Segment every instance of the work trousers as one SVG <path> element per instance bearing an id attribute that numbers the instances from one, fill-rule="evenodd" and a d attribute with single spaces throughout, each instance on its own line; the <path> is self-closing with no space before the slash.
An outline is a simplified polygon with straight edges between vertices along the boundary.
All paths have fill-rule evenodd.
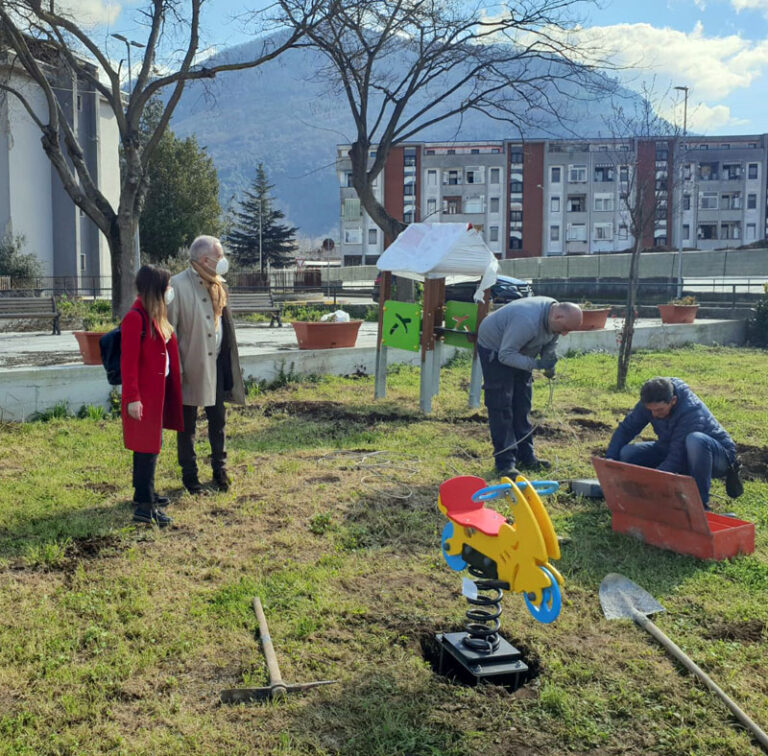
<path id="1" fill-rule="evenodd" d="M 133 502 L 144 508 L 151 509 L 154 504 L 155 496 L 154 480 L 158 454 L 137 452 L 133 452 L 133 479 L 134 493 Z"/>
<path id="2" fill-rule="evenodd" d="M 517 460 L 524 464 L 534 461 L 532 429 L 529 418 L 532 400 L 532 372 L 509 367 L 498 361 L 495 352 L 478 345 L 478 355 L 480 359 L 484 381 L 484 399 L 488 412 L 490 433 L 494 451 L 496 471 L 502 472 L 515 465 Z"/>
<path id="3" fill-rule="evenodd" d="M 705 509 L 709 509 L 709 493 L 712 478 L 724 478 L 728 472 L 731 462 L 725 449 L 717 440 L 701 432 L 694 432 L 686 435 L 685 442 L 687 469 L 681 474 L 687 474 L 694 478 L 699 491 L 701 500 Z M 621 461 L 649 468 L 657 468 L 667 456 L 668 448 L 656 442 L 642 442 L 634 444 L 627 444 L 620 450 L 619 457 Z"/>
<path id="4" fill-rule="evenodd" d="M 208 423 L 208 437 L 211 449 L 211 463 L 214 475 L 225 472 L 227 459 L 225 434 L 226 416 L 226 410 L 224 402 L 224 380 L 222 355 L 218 356 L 217 363 L 217 380 L 215 400 L 215 404 L 204 408 Z M 177 433 L 177 445 L 178 461 L 182 471 L 182 479 L 186 482 L 193 482 L 198 480 L 198 470 L 195 449 L 196 426 L 198 411 L 198 406 L 183 405 L 184 431 Z"/>

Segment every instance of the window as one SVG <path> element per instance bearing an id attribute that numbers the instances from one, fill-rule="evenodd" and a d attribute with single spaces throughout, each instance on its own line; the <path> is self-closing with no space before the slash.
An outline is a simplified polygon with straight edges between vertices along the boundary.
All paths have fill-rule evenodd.
<path id="1" fill-rule="evenodd" d="M 499 226 L 489 226 L 489 241 L 494 242 L 498 242 L 499 238 Z"/>
<path id="2" fill-rule="evenodd" d="M 721 209 L 725 210 L 730 209 L 741 209 L 742 201 L 740 192 L 733 192 L 731 193 L 723 193 L 721 199 Z"/>
<path id="3" fill-rule="evenodd" d="M 578 224 L 567 224 L 567 241 L 586 241 L 586 225 L 582 223 Z"/>
<path id="4" fill-rule="evenodd" d="M 77 97 L 77 108 L 78 112 L 83 110 L 83 105 L 82 96 L 78 94 Z M 84 270 L 84 267 L 80 269 Z"/>
<path id="5" fill-rule="evenodd" d="M 490 168 L 490 184 L 500 184 L 500 168 Z"/>
<path id="6" fill-rule="evenodd" d="M 476 183 L 477 176 L 477 172 L 473 170 L 467 170 L 465 175 L 465 179 L 467 184 L 471 184 Z"/>
<path id="7" fill-rule="evenodd" d="M 665 247 L 667 244 L 667 240 L 666 236 L 661 236 L 655 237 L 654 242 L 654 246 L 657 247 Z"/>
<path id="8" fill-rule="evenodd" d="M 757 195 L 754 193 L 748 193 L 747 196 L 747 209 L 756 209 L 757 201 Z"/>
<path id="9" fill-rule="evenodd" d="M 523 219 L 523 215 L 522 211 L 510 211 L 509 215 L 509 219 L 510 223 L 521 223 Z"/>
<path id="10" fill-rule="evenodd" d="M 522 193 L 523 189 L 523 185 L 522 181 L 510 181 L 510 193 L 514 194 L 518 193 Z"/>
<path id="11" fill-rule="evenodd" d="M 572 183 L 583 183 L 587 181 L 587 169 L 586 165 L 569 165 L 568 174 L 568 181 Z"/>
<path id="12" fill-rule="evenodd" d="M 629 180 L 629 169 L 627 165 L 623 165 L 619 167 L 619 181 L 623 184 L 627 184 Z"/>
<path id="13" fill-rule="evenodd" d="M 594 182 L 614 182 L 614 170 L 613 166 L 607 165 L 596 166 L 594 170 Z"/>
<path id="14" fill-rule="evenodd" d="M 368 245 L 377 245 L 377 229 L 373 228 L 368 230 Z"/>
<path id="15" fill-rule="evenodd" d="M 449 170 L 447 176 L 447 183 L 450 185 L 459 185 L 459 170 Z"/>
<path id="16" fill-rule="evenodd" d="M 594 195 L 594 211 L 614 211 L 614 196 L 611 194 L 598 194 L 600 193 Z"/>
<path id="17" fill-rule="evenodd" d="M 446 152 L 447 155 L 455 155 L 456 153 L 455 149 L 447 149 Z"/>
<path id="18" fill-rule="evenodd" d="M 437 170 L 427 170 L 427 186 L 437 186 Z"/>
<path id="19" fill-rule="evenodd" d="M 362 230 L 359 228 L 346 228 L 344 231 L 344 243 L 349 244 L 360 244 L 362 236 Z"/>
<path id="20" fill-rule="evenodd" d="M 550 211 L 553 213 L 560 213 L 560 196 L 553 196 L 550 200 Z"/>
<path id="21" fill-rule="evenodd" d="M 510 151 L 510 163 L 517 164 L 523 164 L 523 152 L 518 150 Z"/>
<path id="22" fill-rule="evenodd" d="M 746 224 L 746 241 L 754 241 L 756 238 L 756 224 Z"/>
<path id="23" fill-rule="evenodd" d="M 726 240 L 728 239 L 737 240 L 741 239 L 741 226 L 740 222 L 728 222 L 721 224 L 721 229 L 720 238 Z"/>
<path id="24" fill-rule="evenodd" d="M 470 153 L 471 154 L 480 154 L 480 149 L 478 148 L 471 148 Z"/>
<path id="25" fill-rule="evenodd" d="M 595 223 L 593 226 L 593 239 L 600 241 L 607 241 L 613 239 L 613 223 Z"/>
<path id="26" fill-rule="evenodd" d="M 556 184 L 560 184 L 561 180 L 562 171 L 561 166 L 552 166 L 550 169 L 550 179 L 551 183 Z"/>
<path id="27" fill-rule="evenodd" d="M 361 217 L 360 198 L 345 198 L 343 205 L 343 216 L 344 220 L 356 220 Z"/>
<path id="28" fill-rule="evenodd" d="M 344 182 L 344 186 L 349 187 L 353 187 L 353 176 L 352 172 L 346 172 L 345 175 Z"/>
<path id="29" fill-rule="evenodd" d="M 560 225 L 554 225 L 550 227 L 550 241 L 555 242 L 560 242 Z"/>
<path id="30" fill-rule="evenodd" d="M 370 150 L 369 153 L 369 157 L 372 158 L 376 158 L 377 155 L 377 151 L 375 150 Z"/>
<path id="31" fill-rule="evenodd" d="M 572 195 L 567 198 L 567 212 L 585 212 L 586 208 L 586 197 L 583 195 Z"/>
<path id="32" fill-rule="evenodd" d="M 432 198 L 427 200 L 427 217 L 436 214 L 436 199 Z"/>
<path id="33" fill-rule="evenodd" d="M 436 154 L 434 149 L 427 149 L 425 152 L 426 155 L 434 155 Z"/>
<path id="34" fill-rule="evenodd" d="M 683 224 L 682 229 L 682 236 L 683 240 L 690 240 L 690 225 L 688 224 Z"/>
<path id="35" fill-rule="evenodd" d="M 409 155 L 405 154 L 404 157 L 404 166 L 409 167 L 416 166 L 416 155 Z"/>
<path id="36" fill-rule="evenodd" d="M 684 165 L 683 170 L 683 176 L 684 180 L 691 180 L 692 176 L 692 165 L 689 163 Z"/>
<path id="37" fill-rule="evenodd" d="M 628 240 L 628 228 L 627 224 L 623 223 L 618 226 L 618 239 L 623 240 Z"/>
<path id="38" fill-rule="evenodd" d="M 699 209 L 709 209 L 718 210 L 718 194 L 715 192 L 703 192 L 700 196 Z"/>
<path id="39" fill-rule="evenodd" d="M 446 214 L 456 214 L 460 213 L 461 201 L 461 197 L 444 197 L 443 202 L 443 212 Z"/>
<path id="40" fill-rule="evenodd" d="M 718 165 L 717 161 L 712 163 L 700 163 L 699 168 L 699 177 L 701 181 L 718 180 Z"/>
<path id="41" fill-rule="evenodd" d="M 413 211 L 405 211 L 403 214 L 403 223 L 408 224 L 414 223 L 413 222 L 414 218 L 414 214 Z"/>
<path id="42" fill-rule="evenodd" d="M 725 180 L 736 180 L 741 178 L 742 170 L 742 165 L 739 163 L 723 163 L 722 170 L 722 178 Z"/>
<path id="43" fill-rule="evenodd" d="M 683 195 L 683 210 L 690 210 L 691 208 L 691 195 L 687 193 Z"/>
<path id="44" fill-rule="evenodd" d="M 522 249 L 522 239 L 517 237 L 512 236 L 510 239 L 509 248 L 515 250 Z"/>
<path id="45" fill-rule="evenodd" d="M 748 163 L 748 179 L 758 179 L 758 163 Z"/>
<path id="46" fill-rule="evenodd" d="M 718 238 L 717 231 L 717 224 L 700 224 L 698 227 L 697 238 L 701 240 L 715 240 Z"/>
<path id="47" fill-rule="evenodd" d="M 465 198 L 465 207 L 464 212 L 469 213 L 482 213 L 484 209 L 484 196 L 474 196 Z"/>
<path id="48" fill-rule="evenodd" d="M 500 201 L 499 197 L 490 197 L 490 213 L 495 214 L 499 214 L 500 205 Z"/>
<path id="49" fill-rule="evenodd" d="M 410 197 L 415 196 L 415 184 L 410 183 L 404 185 L 403 190 L 403 195 L 406 197 Z"/>
<path id="50" fill-rule="evenodd" d="M 80 258 L 80 268 L 81 272 L 85 272 L 86 270 L 86 255 L 81 253 Z"/>
<path id="51" fill-rule="evenodd" d="M 658 221 L 662 221 L 667 219 L 667 207 L 664 205 L 657 205 L 655 212 L 655 219 Z"/>

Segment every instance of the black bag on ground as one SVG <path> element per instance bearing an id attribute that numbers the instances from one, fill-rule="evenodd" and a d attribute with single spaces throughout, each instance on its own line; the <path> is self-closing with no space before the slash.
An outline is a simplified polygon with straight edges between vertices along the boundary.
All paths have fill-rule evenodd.
<path id="1" fill-rule="evenodd" d="M 110 385 L 121 385 L 122 381 L 121 370 L 121 329 L 119 325 L 118 327 L 103 335 L 99 340 L 102 362 L 107 374 L 107 380 Z M 145 334 L 144 315 L 136 308 L 131 308 L 141 313 L 142 319 L 142 328 L 141 339 L 143 340 Z"/>

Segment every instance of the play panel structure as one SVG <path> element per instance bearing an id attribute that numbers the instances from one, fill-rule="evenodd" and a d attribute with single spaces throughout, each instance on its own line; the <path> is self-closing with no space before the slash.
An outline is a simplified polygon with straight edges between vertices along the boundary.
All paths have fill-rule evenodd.
<path id="1" fill-rule="evenodd" d="M 528 669 L 519 651 L 499 634 L 502 596 L 504 590 L 520 593 L 531 615 L 539 622 L 549 624 L 559 616 L 562 604 L 560 588 L 564 580 L 550 562 L 560 557 L 559 544 L 551 520 L 539 495 L 554 493 L 559 487 L 555 481 L 530 481 L 519 474 L 515 481 L 505 477 L 499 485 L 487 486 L 483 479 L 475 476 L 459 476 L 446 481 L 439 488 L 438 507 L 448 520 L 441 535 L 441 550 L 447 565 L 456 572 L 467 570 L 474 580 L 464 578 L 462 592 L 470 606 L 465 631 L 437 634 L 436 639 L 439 649 L 439 672 L 449 670 L 475 683 L 484 680 L 516 689 L 525 681 Z M 494 500 L 506 507 L 510 515 L 504 515 L 485 504 Z"/>
<path id="2" fill-rule="evenodd" d="M 704 510 L 696 483 L 691 476 L 680 475 L 593 456 L 592 461 L 598 477 L 606 503 L 612 514 L 612 529 L 618 532 L 631 534 L 652 545 L 702 559 L 721 560 L 741 554 L 750 554 L 754 551 L 755 533 L 754 524 L 732 517 L 728 517 Z"/>
<path id="3" fill-rule="evenodd" d="M 415 223 L 408 226 L 378 259 L 377 266 L 382 273 L 381 277 L 375 377 L 375 399 L 386 396 L 387 350 L 391 348 L 421 353 L 420 369 L 420 409 L 425 412 L 431 411 L 433 397 L 438 394 L 443 343 L 473 350 L 473 356 L 469 394 L 469 406 L 479 406 L 482 377 L 475 346 L 477 328 L 488 311 L 488 289 L 495 283 L 499 268 L 498 262 L 478 231 L 470 225 L 462 223 Z M 391 300 L 393 275 L 424 282 L 423 300 L 421 304 Z M 453 282 L 480 277 L 480 283 L 472 302 L 445 302 L 445 287 L 447 278 Z"/>

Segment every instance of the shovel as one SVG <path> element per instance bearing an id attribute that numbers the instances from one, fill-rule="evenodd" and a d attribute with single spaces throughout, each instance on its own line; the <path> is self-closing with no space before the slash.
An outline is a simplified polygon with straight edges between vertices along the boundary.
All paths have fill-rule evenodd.
<path id="1" fill-rule="evenodd" d="M 258 620 L 259 626 L 260 638 L 268 668 L 270 684 L 268 687 L 235 689 L 226 689 L 221 692 L 220 699 L 222 703 L 241 703 L 259 701 L 275 698 L 283 698 L 286 694 L 338 682 L 337 680 L 319 681 L 295 684 L 287 684 L 282 679 L 263 608 L 259 597 L 253 597 L 253 608 Z"/>
<path id="2" fill-rule="evenodd" d="M 664 611 L 664 607 L 642 588 L 624 576 L 612 572 L 604 578 L 599 589 L 599 598 L 606 619 L 631 619 L 655 638 L 678 661 L 689 671 L 695 675 L 713 692 L 719 697 L 740 723 L 752 733 L 759 744 L 768 752 L 768 735 L 687 655 L 650 620 L 647 615 Z"/>

